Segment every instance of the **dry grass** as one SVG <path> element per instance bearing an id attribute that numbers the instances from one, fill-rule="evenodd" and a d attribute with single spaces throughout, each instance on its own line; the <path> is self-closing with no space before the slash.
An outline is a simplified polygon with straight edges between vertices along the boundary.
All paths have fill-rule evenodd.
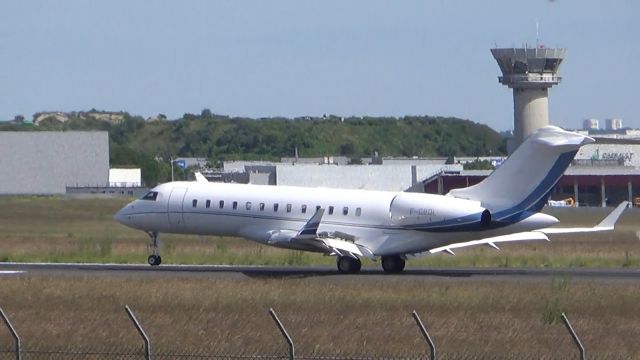
<path id="1" fill-rule="evenodd" d="M 640 334 L 640 288 L 632 281 L 589 282 L 585 280 L 555 279 L 521 281 L 511 278 L 502 281 L 427 277 L 326 277 L 299 279 L 276 278 L 272 279 L 184 277 L 161 278 L 152 274 L 138 277 L 94 275 L 85 277 L 36 275 L 0 278 L 0 304 L 12 319 L 26 346 L 43 343 L 76 347 L 139 347 L 140 341 L 122 309 L 125 304 L 130 305 L 149 334 L 156 349 L 208 350 L 218 352 L 245 352 L 272 353 L 284 351 L 285 345 L 267 313 L 269 307 L 276 309 L 295 341 L 300 354 L 342 354 L 388 356 L 416 356 L 424 353 L 426 348 L 410 315 L 414 308 L 421 314 L 441 354 L 484 357 L 494 354 L 499 357 L 522 358 L 567 358 L 575 356 L 575 349 L 563 326 L 555 322 L 560 311 L 566 311 L 592 358 L 638 358 L 640 343 L 636 341 Z M 0 340 L 7 345 L 8 334 L 0 329 Z"/>
<path id="2" fill-rule="evenodd" d="M 130 229 L 115 222 L 111 216 L 129 200 L 123 199 L 71 199 L 56 197 L 0 197 L 0 261 L 105 262 L 130 263 L 144 263 L 148 252 L 148 237 L 143 232 Z M 502 245 L 499 252 L 487 247 L 476 247 L 456 251 L 457 257 L 441 254 L 413 261 L 408 264 L 446 267 L 455 266 L 481 266 L 578 267 L 640 267 L 640 244 L 639 237 L 640 209 L 629 209 L 623 215 L 615 232 L 554 236 L 551 243 L 535 242 Z M 241 239 L 205 236 L 191 236 L 162 234 L 162 251 L 164 263 L 197 264 L 333 264 L 333 259 L 315 254 L 303 253 L 273 248 Z M 552 213 L 561 219 L 564 226 L 582 226 L 596 224 L 611 209 L 591 208 L 575 209 L 549 209 Z"/>
<path id="3" fill-rule="evenodd" d="M 143 263 L 149 251 L 148 238 L 143 232 L 130 229 L 115 222 L 112 218 L 113 214 L 129 200 L 123 199 L 72 199 L 56 197 L 0 197 L 0 261 L 100 262 Z M 615 232 L 554 236 L 551 243 L 536 242 L 501 245 L 502 252 L 483 246 L 458 250 L 455 257 L 441 254 L 412 261 L 408 265 L 422 265 L 444 267 L 458 266 L 549 267 L 640 267 L 640 243 L 638 235 L 640 219 L 640 209 L 629 209 L 622 217 Z M 315 254 L 297 252 L 273 248 L 241 239 L 204 236 L 191 236 L 162 234 L 162 251 L 164 263 L 199 264 L 333 264 L 335 259 Z M 565 226 L 578 226 L 593 225 L 603 218 L 610 209 L 592 208 L 575 209 L 549 209 L 552 213 L 560 218 Z M 365 266 L 372 264 L 365 261 Z"/>

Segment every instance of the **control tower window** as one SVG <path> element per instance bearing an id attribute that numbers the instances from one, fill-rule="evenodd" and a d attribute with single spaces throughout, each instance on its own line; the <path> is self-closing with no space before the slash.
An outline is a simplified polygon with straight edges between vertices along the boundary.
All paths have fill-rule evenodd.
<path id="1" fill-rule="evenodd" d="M 158 193 L 159 192 L 153 191 L 149 191 L 140 199 L 143 200 L 147 200 L 154 201 L 157 199 Z"/>
<path id="2" fill-rule="evenodd" d="M 528 67 L 527 63 L 520 61 L 515 61 L 514 65 L 513 66 L 513 72 L 517 74 L 526 74 L 528 71 Z"/>
<path id="3" fill-rule="evenodd" d="M 545 72 L 546 71 L 555 72 L 556 70 L 559 65 L 560 59 L 556 59 L 550 58 L 552 59 L 546 59 L 544 67 Z"/>

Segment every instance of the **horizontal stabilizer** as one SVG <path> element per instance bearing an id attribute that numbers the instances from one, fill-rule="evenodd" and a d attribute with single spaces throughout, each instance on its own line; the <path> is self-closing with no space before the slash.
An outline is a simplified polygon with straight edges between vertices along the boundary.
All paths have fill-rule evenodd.
<path id="1" fill-rule="evenodd" d="M 549 228 L 538 230 L 540 232 L 547 234 L 579 233 L 592 232 L 605 231 L 609 231 L 614 229 L 615 224 L 621 215 L 623 213 L 624 209 L 628 207 L 629 203 L 628 201 L 623 201 L 608 215 L 597 225 L 593 227 L 585 227 L 563 228 Z"/>
<path id="2" fill-rule="evenodd" d="M 534 231 L 528 232 L 523 232 L 500 236 L 465 242 L 457 243 L 452 244 L 436 248 L 429 250 L 429 253 L 446 252 L 451 254 L 453 249 L 477 245 L 486 244 L 495 246 L 495 243 L 504 242 L 518 241 L 535 240 L 549 240 L 546 235 L 540 232 Z"/>

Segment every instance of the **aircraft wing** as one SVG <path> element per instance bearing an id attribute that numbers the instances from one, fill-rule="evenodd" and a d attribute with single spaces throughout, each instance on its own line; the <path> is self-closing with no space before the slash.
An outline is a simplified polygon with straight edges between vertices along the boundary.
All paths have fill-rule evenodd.
<path id="1" fill-rule="evenodd" d="M 324 209 L 320 208 L 316 212 L 299 231 L 283 230 L 279 230 L 273 231 L 269 243 L 274 244 L 278 243 L 285 246 L 289 243 L 303 244 L 332 254 L 342 255 L 374 257 L 373 253 L 365 247 L 354 242 L 355 236 L 340 232 L 334 232 L 330 233 L 326 232 L 318 233 L 318 229 L 324 214 Z"/>
<path id="2" fill-rule="evenodd" d="M 196 182 L 208 182 L 208 181 L 204 175 L 201 175 L 203 174 L 199 172 L 195 172 L 194 174 L 195 176 Z"/>
<path id="3" fill-rule="evenodd" d="M 517 241 L 538 240 L 545 240 L 549 241 L 548 237 L 543 233 L 536 231 L 531 231 L 527 232 L 523 232 L 499 236 L 470 241 L 451 244 L 429 250 L 429 253 L 447 252 L 452 255 L 455 255 L 452 249 L 460 248 L 469 246 L 480 245 L 488 245 L 498 249 L 496 243 Z"/>
<path id="4" fill-rule="evenodd" d="M 614 229 L 615 224 L 619 218 L 626 207 L 628 207 L 629 203 L 628 201 L 623 201 L 608 215 L 597 225 L 593 227 L 585 227 L 563 228 L 558 228 L 554 227 L 543 229 L 537 231 L 547 234 L 577 233 L 592 232 L 605 231 L 609 231 Z"/>
<path id="5" fill-rule="evenodd" d="M 609 231 L 614 229 L 615 224 L 624 210 L 629 205 L 629 201 L 623 201 L 608 215 L 597 225 L 593 227 L 556 228 L 549 228 L 532 231 L 511 234 L 465 242 L 451 244 L 429 250 L 429 253 L 446 252 L 455 256 L 452 249 L 484 244 L 499 249 L 495 244 L 502 242 L 533 240 L 545 240 L 549 241 L 547 235 L 551 234 L 574 233 L 594 232 L 603 231 Z"/>

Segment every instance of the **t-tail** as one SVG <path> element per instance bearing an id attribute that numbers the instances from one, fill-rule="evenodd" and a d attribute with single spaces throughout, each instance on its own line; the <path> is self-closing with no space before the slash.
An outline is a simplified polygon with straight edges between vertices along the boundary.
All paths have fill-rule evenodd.
<path id="1" fill-rule="evenodd" d="M 481 202 L 482 206 L 490 211 L 492 221 L 499 223 L 510 223 L 536 212 L 540 211 L 547 201 L 552 190 L 558 182 L 573 159 L 579 148 L 583 145 L 594 142 L 592 138 L 572 132 L 566 131 L 554 126 L 545 126 L 527 138 L 507 160 L 487 178 L 478 184 L 465 188 L 451 190 L 447 195 Z"/>

